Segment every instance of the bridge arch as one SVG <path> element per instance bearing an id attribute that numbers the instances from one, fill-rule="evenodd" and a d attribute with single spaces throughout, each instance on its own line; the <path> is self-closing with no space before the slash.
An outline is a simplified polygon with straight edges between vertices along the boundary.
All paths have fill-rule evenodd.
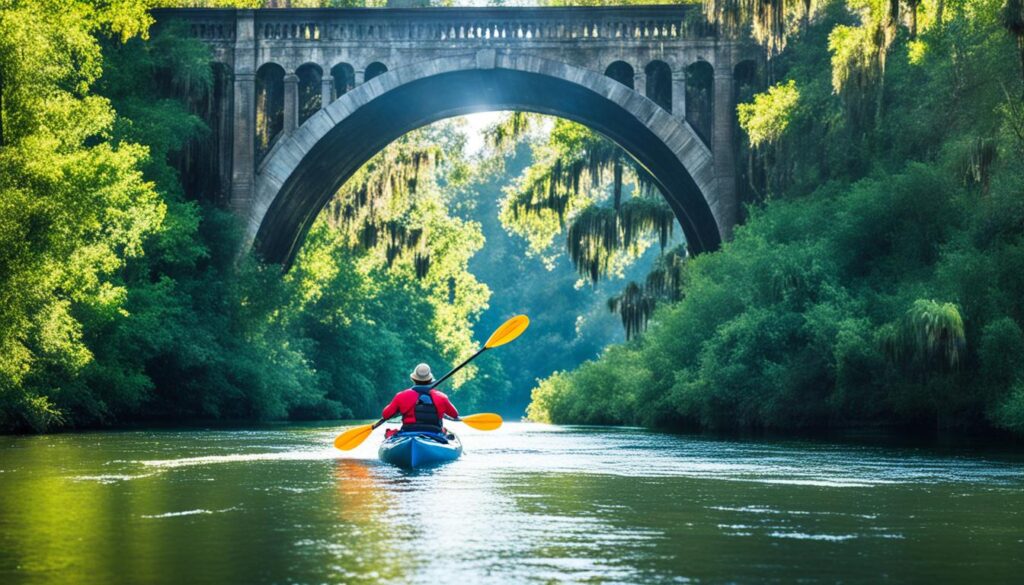
<path id="1" fill-rule="evenodd" d="M 686 123 L 623 84 L 591 70 L 535 56 L 511 55 L 488 49 L 476 52 L 415 63 L 382 73 L 336 99 L 278 142 L 257 170 L 246 225 L 246 241 L 267 261 L 290 265 L 314 220 L 339 187 L 376 153 L 407 132 L 445 118 L 481 111 L 520 110 L 558 116 L 582 123 L 615 141 L 649 171 L 682 225 L 691 252 L 716 249 L 731 226 L 730 203 L 721 200 L 711 152 Z"/>

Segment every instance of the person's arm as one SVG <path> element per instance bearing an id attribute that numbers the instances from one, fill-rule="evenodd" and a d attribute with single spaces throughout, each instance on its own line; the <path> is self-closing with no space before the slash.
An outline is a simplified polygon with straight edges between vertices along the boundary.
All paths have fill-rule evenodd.
<path id="1" fill-rule="evenodd" d="M 459 416 L 458 410 L 454 406 L 450 400 L 446 395 L 442 394 L 444 398 L 444 404 L 445 410 L 444 415 L 452 417 L 457 419 Z"/>
<path id="2" fill-rule="evenodd" d="M 382 414 L 382 418 L 386 420 L 391 418 L 397 414 L 399 410 L 398 399 L 398 395 L 396 394 L 392 401 L 383 409 Z"/>

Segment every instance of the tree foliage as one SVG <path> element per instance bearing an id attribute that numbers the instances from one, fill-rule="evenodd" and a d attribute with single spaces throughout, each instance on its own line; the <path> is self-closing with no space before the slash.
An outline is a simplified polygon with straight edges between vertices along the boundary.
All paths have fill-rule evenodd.
<path id="1" fill-rule="evenodd" d="M 940 428 L 1004 428 L 1018 433 L 1024 428 L 1022 378 L 1024 272 L 1024 162 L 1013 100 L 1020 86 L 1015 39 L 998 26 L 1001 2 L 980 0 L 927 6 L 918 30 L 899 5 L 837 2 L 823 4 L 817 18 L 777 56 L 774 68 L 784 82 L 740 109 L 743 128 L 772 154 L 764 159 L 769 180 L 763 202 L 750 207 L 748 221 L 719 252 L 686 260 L 678 274 L 681 294 L 675 303 L 661 303 L 651 316 L 649 330 L 576 370 L 553 375 L 535 388 L 530 417 L 558 422 L 619 422 L 685 427 L 790 429 L 877 424 Z M 779 87 L 800 87 L 796 107 L 776 108 Z M 622 297 L 642 312 L 638 286 Z M 785 126 L 779 123 L 776 110 L 785 110 Z"/>
<path id="2" fill-rule="evenodd" d="M 0 426 L 43 428 L 67 418 L 52 390 L 66 379 L 80 374 L 94 359 L 83 328 L 93 319 L 115 319 L 122 311 L 128 292 L 116 276 L 131 258 L 141 255 L 146 238 L 161 227 L 166 208 L 139 169 L 148 156 L 147 148 L 134 143 L 110 141 L 116 118 L 108 100 L 89 92 L 102 71 L 100 46 L 95 36 L 106 31 L 125 38 L 144 30 L 147 16 L 132 3 L 42 2 L 5 2 L 0 8 L 0 76 L 3 80 L 0 116 L 3 120 L 0 144 L 0 339 Z"/>
<path id="3" fill-rule="evenodd" d="M 451 131 L 443 128 L 417 132 L 374 158 L 336 197 L 330 213 L 313 230 L 291 273 L 247 258 L 237 261 L 240 232 L 232 215 L 216 207 L 215 189 L 193 176 L 189 178 L 197 193 L 186 190 L 181 175 L 211 132 L 198 104 L 207 100 L 214 83 L 208 49 L 169 25 L 149 40 L 145 2 L 0 3 L 0 67 L 3 140 L 0 157 L 0 430 L 18 430 L 106 424 L 129 420 L 268 419 L 373 415 L 390 394 L 406 385 L 407 368 L 424 359 L 441 367 L 475 350 L 472 327 L 490 294 L 465 268 L 482 241 L 478 226 L 449 214 L 451 194 L 465 175 L 464 163 L 433 145 L 448 140 L 451 152 L 462 152 Z M 464 371 L 455 394 L 464 403 L 487 402 L 472 369 Z M 371 228 L 381 235 L 370 243 Z"/>
<path id="4" fill-rule="evenodd" d="M 554 240 L 565 231 L 567 256 L 580 275 L 595 284 L 602 278 L 622 275 L 625 268 L 641 257 L 655 240 L 663 251 L 676 230 L 676 218 L 644 169 L 610 140 L 574 122 L 559 119 L 554 121 L 550 133 L 532 141 L 533 162 L 506 191 L 502 204 L 501 219 L 510 232 L 524 237 L 529 243 L 531 252 L 544 258 L 550 268 L 558 254 L 552 251 Z M 640 286 L 632 283 L 608 305 L 621 316 L 628 337 L 643 328 L 660 295 L 640 294 Z M 493 128 L 489 135 L 499 154 L 506 152 L 510 142 L 528 135 L 529 129 L 541 125 L 536 116 L 513 114 Z"/>
<path id="5" fill-rule="evenodd" d="M 756 95 L 752 103 L 739 103 L 737 110 L 740 127 L 746 132 L 751 146 L 756 147 L 778 141 L 786 131 L 799 101 L 799 92 L 795 84 L 795 80 L 790 79 L 786 84 L 778 84 L 769 88 L 766 92 Z"/>

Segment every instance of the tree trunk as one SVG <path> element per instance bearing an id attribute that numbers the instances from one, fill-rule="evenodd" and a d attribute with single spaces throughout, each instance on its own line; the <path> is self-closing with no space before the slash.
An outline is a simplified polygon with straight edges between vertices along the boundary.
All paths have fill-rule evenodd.
<path id="1" fill-rule="evenodd" d="M 754 149 L 748 146 L 748 151 L 747 164 L 748 168 L 747 172 L 748 176 L 748 183 L 751 189 L 752 199 L 760 200 L 760 195 L 755 183 L 754 170 Z"/>
<path id="2" fill-rule="evenodd" d="M 880 68 L 879 79 L 877 90 L 875 116 L 875 129 L 881 127 L 884 108 L 885 76 L 884 54 L 882 58 L 882 63 Z"/>
<path id="3" fill-rule="evenodd" d="M 910 39 L 916 39 L 917 34 L 918 20 L 917 12 L 919 4 L 919 0 L 915 0 L 908 3 L 910 7 L 911 15 Z"/>
<path id="4" fill-rule="evenodd" d="M 1021 77 L 1022 85 L 1024 85 L 1024 34 L 1017 36 L 1017 43 L 1019 51 L 1019 56 L 1021 71 Z M 1022 88 L 1022 93 L 1024 93 L 1024 88 Z"/>
<path id="5" fill-rule="evenodd" d="M 621 158 L 617 156 L 613 166 L 613 176 L 614 209 L 618 212 L 621 206 L 622 185 L 623 177 L 623 166 Z"/>

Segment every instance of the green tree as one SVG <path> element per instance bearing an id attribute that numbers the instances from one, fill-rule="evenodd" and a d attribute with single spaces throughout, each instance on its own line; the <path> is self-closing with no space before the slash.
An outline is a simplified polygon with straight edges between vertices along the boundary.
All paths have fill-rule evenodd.
<path id="1" fill-rule="evenodd" d="M 141 255 L 144 239 L 160 227 L 166 208 L 137 168 L 149 156 L 144 146 L 110 141 L 116 117 L 108 101 L 90 92 L 102 70 L 100 46 L 95 35 L 111 33 L 125 39 L 145 31 L 149 17 L 136 2 L 6 2 L 0 5 L 0 76 L 2 83 L 3 138 L 0 152 L 0 307 L 0 427 L 45 429 L 66 417 L 66 404 L 78 400 L 60 389 L 94 359 L 83 339 L 83 321 L 115 318 L 122 309 L 127 292 L 115 276 L 129 258 Z"/>

